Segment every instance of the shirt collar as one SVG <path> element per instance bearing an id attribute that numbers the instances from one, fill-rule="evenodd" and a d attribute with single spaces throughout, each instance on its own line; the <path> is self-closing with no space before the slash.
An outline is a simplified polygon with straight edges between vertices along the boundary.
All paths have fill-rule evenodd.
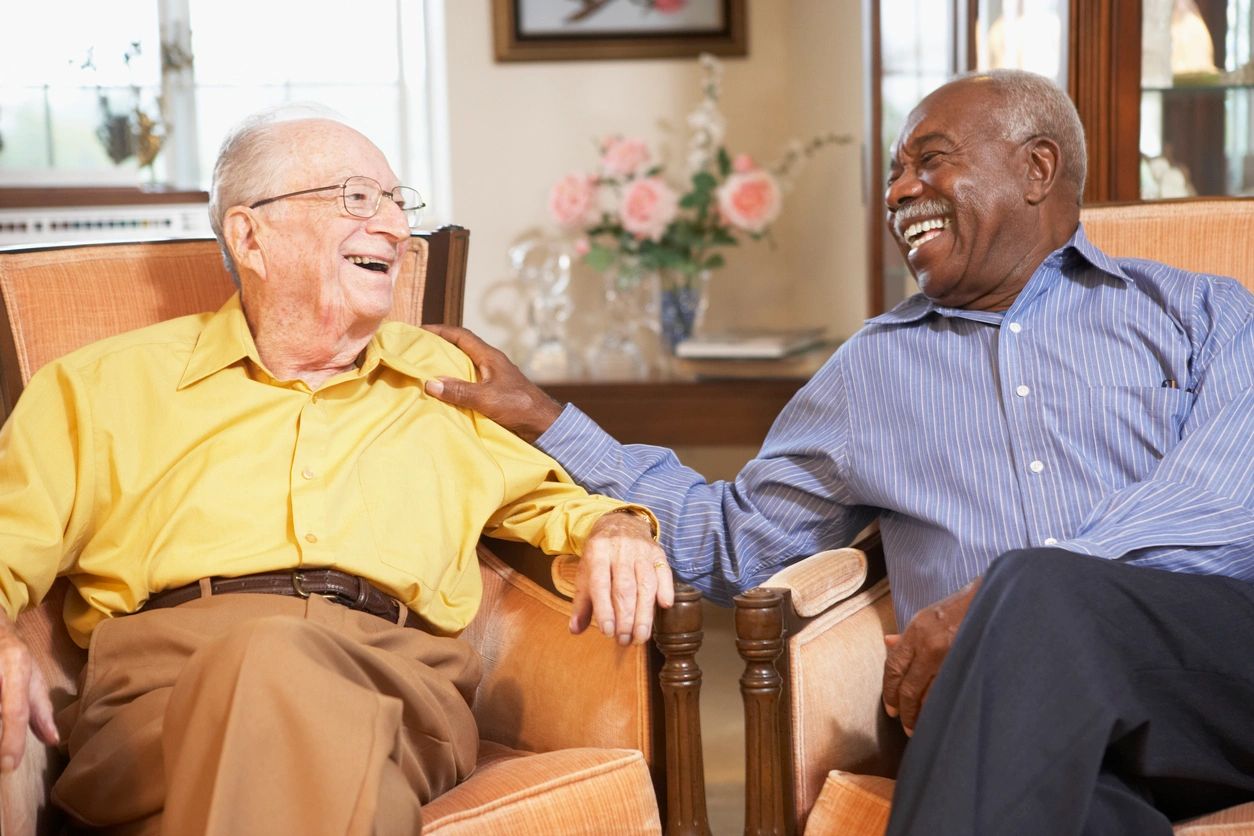
<path id="1" fill-rule="evenodd" d="M 1015 302 L 1017 306 L 1051 287 L 1064 275 L 1085 264 L 1128 283 L 1132 282 L 1118 262 L 1097 248 L 1087 237 L 1081 222 L 1067 242 L 1048 256 L 1036 270 Z M 1000 322 L 1002 314 L 951 308 L 938 305 L 921 293 L 916 293 L 886 312 L 867 320 L 867 324 L 906 324 L 920 321 L 934 313 L 943 316 L 965 318 L 980 321 Z"/>
<path id="2" fill-rule="evenodd" d="M 192 385 L 244 359 L 250 360 L 259 368 L 264 368 L 242 308 L 240 296 L 237 291 L 209 320 L 201 332 L 178 385 L 179 390 Z M 425 379 L 416 365 L 400 353 L 389 349 L 382 335 L 382 327 L 371 339 L 367 345 L 361 367 L 351 374 L 355 376 L 367 376 L 382 364 L 418 381 Z"/>

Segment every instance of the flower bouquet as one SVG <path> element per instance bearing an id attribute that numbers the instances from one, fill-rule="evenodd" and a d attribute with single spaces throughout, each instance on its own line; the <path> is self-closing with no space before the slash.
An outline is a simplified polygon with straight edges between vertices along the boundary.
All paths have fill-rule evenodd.
<path id="1" fill-rule="evenodd" d="M 736 246 L 743 236 L 755 240 L 766 237 L 782 209 L 784 195 L 804 161 L 826 145 L 850 143 L 850 136 L 830 133 L 803 142 L 791 141 L 772 165 L 760 166 L 745 152 L 732 156 L 724 146 L 726 122 L 719 108 L 722 66 L 716 57 L 704 53 L 700 58 L 702 99 L 686 120 L 690 130 L 683 178 L 678 186 L 666 177 L 666 165 L 655 157 L 645 140 L 615 135 L 602 139 L 599 146 L 600 158 L 597 171 L 569 173 L 556 182 L 549 193 L 549 213 L 563 227 L 581 234 L 574 246 L 587 265 L 609 276 L 620 291 L 632 288 L 648 277 L 657 275 L 661 292 L 660 308 L 662 339 L 668 351 L 693 332 L 704 306 L 704 289 L 710 272 L 726 264 L 722 248 Z"/>

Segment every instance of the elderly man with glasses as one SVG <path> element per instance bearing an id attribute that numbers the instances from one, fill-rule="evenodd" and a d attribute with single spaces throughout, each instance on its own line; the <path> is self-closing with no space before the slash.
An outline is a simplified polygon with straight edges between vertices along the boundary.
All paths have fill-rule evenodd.
<path id="1" fill-rule="evenodd" d="M 484 418 L 425 396 L 422 382 L 436 376 L 469 376 L 473 365 L 459 351 L 430 332 L 384 320 L 422 198 L 399 182 L 381 152 L 361 134 L 332 120 L 248 121 L 226 140 L 216 166 L 210 212 L 238 291 L 218 312 L 177 319 L 91 345 L 45 367 L 31 381 L 0 437 L 0 632 L 3 721 L 0 768 L 11 771 L 21 758 L 27 723 L 48 743 L 59 739 L 46 688 L 9 619 L 66 574 L 75 582 L 66 620 L 75 639 L 91 648 L 79 699 L 59 719 L 71 757 L 53 797 L 81 823 L 123 833 L 234 834 L 418 832 L 422 805 L 466 777 L 475 764 L 479 738 L 469 704 L 480 674 L 474 651 L 452 638 L 474 615 L 481 593 L 474 548 L 481 530 L 558 552 L 584 553 L 617 567 L 603 578 L 582 579 L 571 628 L 580 632 L 591 620 L 623 644 L 648 638 L 653 604 L 669 605 L 673 592 L 651 515 L 636 506 L 585 493 L 554 461 Z"/>

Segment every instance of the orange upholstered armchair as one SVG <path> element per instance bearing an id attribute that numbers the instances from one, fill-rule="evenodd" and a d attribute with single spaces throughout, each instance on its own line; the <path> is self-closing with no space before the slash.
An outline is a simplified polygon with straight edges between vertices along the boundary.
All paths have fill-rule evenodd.
<path id="1" fill-rule="evenodd" d="M 485 541 L 478 549 L 484 588 L 481 611 L 463 635 L 483 657 L 483 678 L 473 707 L 481 733 L 480 763 L 470 779 L 426 806 L 424 833 L 662 833 L 707 834 L 697 701 L 700 676 L 692 658 L 701 640 L 699 599 L 692 588 L 679 588 L 675 607 L 658 615 L 655 646 L 620 647 L 599 635 L 572 636 L 567 630 L 571 604 L 555 590 L 569 590 L 574 558 L 553 561 L 519 545 Z M 0 394 L 5 415 L 34 371 L 48 361 L 90 341 L 167 318 L 218 308 L 233 290 L 214 241 L 202 240 L 0 251 Z M 413 237 L 398 285 L 392 317 L 410 322 L 460 322 L 468 237 L 465 229 L 451 227 Z M 62 823 L 48 804 L 48 790 L 61 763 L 61 754 L 28 735 L 27 755 L 18 771 L 0 778 L 0 833 L 13 836 L 61 832 Z M 44 603 L 20 616 L 17 627 L 34 651 L 59 707 L 72 700 L 85 653 L 71 643 L 60 619 L 66 581 L 59 581 Z"/>
<path id="2" fill-rule="evenodd" d="M 758 588 L 736 598 L 737 642 L 747 667 L 741 684 L 746 708 L 746 834 L 882 834 L 886 826 L 894 776 L 906 740 L 897 722 L 888 718 L 881 706 L 881 685 L 885 652 L 883 635 L 897 631 L 878 533 L 871 533 L 852 548 L 822 553 L 785 569 Z M 1087 237 L 1111 255 L 1148 258 L 1195 271 L 1237 277 L 1254 291 L 1254 199 L 1216 198 L 1091 207 L 1081 211 Z M 1177 826 L 1176 832 L 1200 835 L 1254 833 L 1254 804 L 1246 804 Z"/>

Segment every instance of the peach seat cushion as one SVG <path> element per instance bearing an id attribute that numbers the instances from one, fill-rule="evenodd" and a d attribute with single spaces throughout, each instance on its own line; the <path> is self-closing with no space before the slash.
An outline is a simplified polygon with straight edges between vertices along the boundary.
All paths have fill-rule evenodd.
<path id="1" fill-rule="evenodd" d="M 886 778 L 859 775 L 833 770 L 828 776 L 806 823 L 804 836 L 883 836 L 887 826 L 894 785 L 893 781 Z M 1254 836 L 1254 803 L 1248 803 L 1176 824 L 1173 831 L 1179 836 Z"/>
<path id="2" fill-rule="evenodd" d="M 466 781 L 423 807 L 423 834 L 525 834 L 530 833 L 599 834 L 658 834 L 662 829 L 647 767 L 641 752 L 635 750 L 578 748 L 533 755 L 483 740 L 475 773 Z"/>

